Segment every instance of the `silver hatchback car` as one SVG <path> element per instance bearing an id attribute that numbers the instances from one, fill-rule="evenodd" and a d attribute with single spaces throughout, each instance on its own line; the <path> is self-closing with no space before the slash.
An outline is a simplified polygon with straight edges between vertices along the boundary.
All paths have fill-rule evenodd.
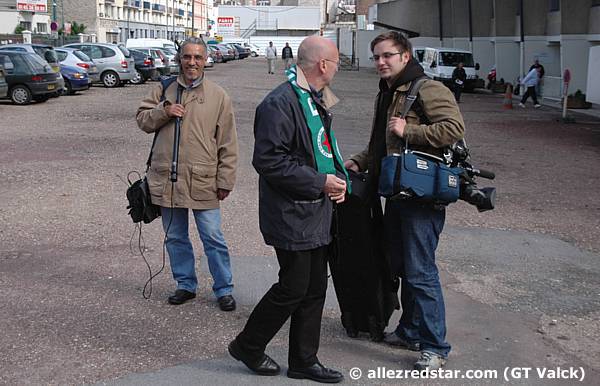
<path id="1" fill-rule="evenodd" d="M 79 49 L 91 58 L 98 68 L 100 75 L 99 80 L 106 87 L 110 88 L 122 85 L 135 77 L 135 64 L 134 59 L 127 48 L 115 44 L 103 43 L 74 43 L 63 46 Z"/>
<path id="2" fill-rule="evenodd" d="M 60 47 L 55 49 L 60 63 L 71 66 L 77 66 L 87 71 L 89 78 L 92 83 L 96 83 L 100 81 L 100 74 L 96 65 L 92 60 L 80 50 L 74 48 L 66 47 Z"/>

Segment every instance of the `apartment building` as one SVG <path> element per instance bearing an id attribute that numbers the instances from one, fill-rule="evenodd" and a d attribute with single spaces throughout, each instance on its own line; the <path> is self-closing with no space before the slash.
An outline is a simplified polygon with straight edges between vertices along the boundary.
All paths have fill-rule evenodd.
<path id="1" fill-rule="evenodd" d="M 50 17 L 51 7 L 48 7 L 46 0 L 0 0 L 0 34 L 12 34 L 17 27 L 38 34 L 46 34 L 50 32 Z"/>

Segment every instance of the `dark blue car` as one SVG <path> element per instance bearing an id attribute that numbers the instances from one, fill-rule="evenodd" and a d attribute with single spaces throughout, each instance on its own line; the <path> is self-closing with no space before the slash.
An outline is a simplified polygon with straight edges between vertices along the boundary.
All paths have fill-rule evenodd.
<path id="1" fill-rule="evenodd" d="M 64 79 L 65 83 L 65 87 L 67 94 L 71 95 L 78 91 L 87 90 L 90 86 L 90 80 L 87 72 L 85 69 L 74 66 L 65 65 L 61 63 L 60 66 L 60 72 Z"/>

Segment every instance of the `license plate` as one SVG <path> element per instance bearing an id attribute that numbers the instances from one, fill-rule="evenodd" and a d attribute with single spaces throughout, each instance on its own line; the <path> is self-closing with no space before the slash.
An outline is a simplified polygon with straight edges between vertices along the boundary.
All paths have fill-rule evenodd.
<path id="1" fill-rule="evenodd" d="M 47 86 L 48 88 L 48 90 L 52 90 L 55 89 L 55 85 L 51 84 Z"/>

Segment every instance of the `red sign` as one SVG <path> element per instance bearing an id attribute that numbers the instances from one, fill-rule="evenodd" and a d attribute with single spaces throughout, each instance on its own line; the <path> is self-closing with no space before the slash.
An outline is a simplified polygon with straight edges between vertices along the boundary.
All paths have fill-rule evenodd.
<path id="1" fill-rule="evenodd" d="M 234 22 L 234 17 L 218 17 L 217 19 L 217 23 L 220 24 L 233 24 Z"/>
<path id="2" fill-rule="evenodd" d="M 17 3 L 17 10 L 21 11 L 40 12 L 47 12 L 47 5 L 45 1 L 41 0 L 18 0 Z"/>

